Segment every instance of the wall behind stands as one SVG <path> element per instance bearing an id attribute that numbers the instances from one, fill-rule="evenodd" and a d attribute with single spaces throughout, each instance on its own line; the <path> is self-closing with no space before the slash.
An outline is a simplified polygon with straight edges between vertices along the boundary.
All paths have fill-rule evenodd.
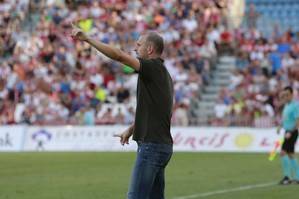
<path id="1" fill-rule="evenodd" d="M 93 126 L 89 127 L 83 126 L 61 126 L 57 127 L 49 126 L 2 126 L 0 129 L 0 151 L 135 151 L 137 147 L 135 142 L 131 140 L 130 145 L 121 146 L 118 138 L 113 137 L 113 134 L 123 132 L 127 126 Z M 224 128 L 202 127 L 172 127 L 172 134 L 174 141 L 174 151 L 206 152 L 270 152 L 274 147 L 276 142 L 282 135 L 278 136 L 275 129 L 240 128 Z"/>

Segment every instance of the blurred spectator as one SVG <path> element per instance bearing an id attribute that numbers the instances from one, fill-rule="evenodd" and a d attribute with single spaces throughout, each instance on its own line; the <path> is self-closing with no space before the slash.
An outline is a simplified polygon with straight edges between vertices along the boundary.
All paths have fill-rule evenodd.
<path id="1" fill-rule="evenodd" d="M 197 124 L 197 120 L 200 118 L 199 111 L 200 111 L 199 108 L 199 98 L 198 93 L 197 91 L 193 91 L 189 102 L 188 111 L 189 124 L 191 125 L 195 125 Z"/>
<path id="2" fill-rule="evenodd" d="M 87 125 L 94 125 L 95 123 L 95 113 L 94 108 L 93 110 L 91 106 L 87 106 L 85 110 L 84 111 L 84 115 L 83 117 L 84 123 L 82 124 Z"/>
<path id="3" fill-rule="evenodd" d="M 118 89 L 117 94 L 117 101 L 118 103 L 122 103 L 126 101 L 128 98 L 129 100 L 130 95 L 129 90 L 125 88 L 122 86 Z"/>
<path id="4" fill-rule="evenodd" d="M 252 2 L 249 7 L 249 9 L 246 14 L 247 23 L 247 27 L 250 29 L 252 28 L 256 28 L 257 20 L 260 14 L 256 11 L 255 6 Z"/>
<path id="5" fill-rule="evenodd" d="M 135 118 L 135 112 L 133 107 L 129 107 L 129 108 L 126 114 L 125 115 L 124 120 L 124 124 L 129 125 L 127 124 L 132 124 L 134 122 Z"/>
<path id="6" fill-rule="evenodd" d="M 124 124 L 125 120 L 125 116 L 122 111 L 120 107 L 119 109 L 118 107 L 117 112 L 115 116 L 115 124 Z"/>
<path id="7" fill-rule="evenodd" d="M 97 121 L 98 124 L 107 124 L 105 125 L 114 124 L 115 122 L 115 118 L 112 113 L 112 109 L 110 108 L 111 107 L 107 108 L 106 112 L 104 112 L 104 113 Z"/>
<path id="8" fill-rule="evenodd" d="M 173 125 L 182 126 L 188 126 L 189 122 L 187 109 L 187 105 L 183 103 L 180 103 L 176 109 L 174 110 L 173 117 Z"/>

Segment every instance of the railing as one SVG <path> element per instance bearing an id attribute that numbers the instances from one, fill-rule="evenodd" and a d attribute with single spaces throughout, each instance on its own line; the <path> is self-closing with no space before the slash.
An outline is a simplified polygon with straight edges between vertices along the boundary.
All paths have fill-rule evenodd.
<path id="1" fill-rule="evenodd" d="M 260 117 L 255 119 L 254 119 L 247 117 L 241 116 L 237 115 L 239 116 L 226 116 L 222 118 L 217 118 L 216 116 L 212 116 L 208 117 L 200 116 L 197 118 L 189 118 L 188 122 L 188 126 L 204 126 L 223 127 L 246 127 L 263 128 L 267 128 L 276 127 L 277 125 L 276 119 L 269 116 Z M 179 125 L 175 123 L 172 125 L 176 126 Z"/>

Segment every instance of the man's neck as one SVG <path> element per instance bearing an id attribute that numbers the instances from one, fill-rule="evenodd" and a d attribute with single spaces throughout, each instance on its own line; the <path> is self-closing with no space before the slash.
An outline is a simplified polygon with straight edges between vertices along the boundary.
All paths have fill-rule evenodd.
<path id="1" fill-rule="evenodd" d="M 288 101 L 287 104 L 289 104 L 294 100 L 292 99 Z"/>
<path id="2" fill-rule="evenodd" d="M 148 58 L 151 59 L 156 59 L 161 57 L 155 54 L 152 54 L 151 56 L 150 54 Z"/>

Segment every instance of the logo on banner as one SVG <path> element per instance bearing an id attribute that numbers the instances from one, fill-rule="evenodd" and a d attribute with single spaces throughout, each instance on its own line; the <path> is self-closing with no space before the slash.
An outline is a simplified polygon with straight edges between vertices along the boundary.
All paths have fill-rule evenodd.
<path id="1" fill-rule="evenodd" d="M 10 133 L 6 133 L 3 137 L 0 137 L 0 147 L 13 147 L 12 140 L 9 134 Z"/>
<path id="2" fill-rule="evenodd" d="M 252 135 L 248 133 L 241 133 L 243 134 L 238 134 L 235 139 L 235 143 L 237 147 L 242 148 L 246 148 L 250 146 L 251 146 L 251 143 L 252 145 L 254 139 Z"/>
<path id="3" fill-rule="evenodd" d="M 44 146 L 45 144 L 46 143 L 50 141 L 52 137 L 52 134 L 49 132 L 43 129 L 41 130 L 40 130 L 32 134 L 32 139 L 37 143 L 36 150 L 45 150 Z"/>

